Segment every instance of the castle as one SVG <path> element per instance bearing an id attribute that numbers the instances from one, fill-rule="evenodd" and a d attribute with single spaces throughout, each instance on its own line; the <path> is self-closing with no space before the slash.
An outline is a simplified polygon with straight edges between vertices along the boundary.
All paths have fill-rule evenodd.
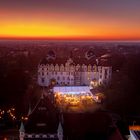
<path id="1" fill-rule="evenodd" d="M 38 66 L 38 84 L 41 86 L 49 86 L 53 81 L 58 86 L 83 86 L 90 85 L 91 81 L 96 81 L 97 84 L 100 85 L 108 84 L 111 78 L 112 70 L 112 68 L 110 64 L 109 63 L 109 59 L 110 59 L 108 55 L 105 55 L 97 58 L 92 50 L 88 50 L 85 54 L 77 55 L 79 56 L 73 56 L 71 53 L 68 57 L 64 57 L 58 58 L 55 52 L 53 51 L 49 51 L 47 54 L 46 58 L 42 59 Z"/>

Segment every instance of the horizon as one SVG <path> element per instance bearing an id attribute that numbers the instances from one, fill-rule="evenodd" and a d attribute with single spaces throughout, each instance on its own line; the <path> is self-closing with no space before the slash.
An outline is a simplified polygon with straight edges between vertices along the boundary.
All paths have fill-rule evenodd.
<path id="1" fill-rule="evenodd" d="M 118 40 L 140 40 L 140 29 L 139 25 L 140 21 L 139 15 L 140 11 L 139 6 L 140 8 L 140 0 L 120 0 L 116 1 L 108 0 L 101 1 L 85 0 L 81 0 L 80 2 L 72 0 L 70 1 L 60 0 L 56 0 L 54 3 L 50 0 L 46 1 L 42 0 L 38 1 L 37 0 L 23 1 L 14 0 L 14 1 L 7 0 L 0 2 L 0 16 L 1 20 L 0 25 L 0 38 L 3 39 L 49 39 L 68 40 L 66 39 L 73 40 Z"/>
<path id="2" fill-rule="evenodd" d="M 120 39 L 108 39 L 110 38 L 106 39 L 101 39 L 97 38 L 99 39 L 95 38 L 97 39 L 91 38 L 49 38 L 45 37 L 47 38 L 43 37 L 45 38 L 40 37 L 42 38 L 38 37 L 35 38 L 31 37 L 0 37 L 0 41 L 11 41 L 9 40 L 13 41 L 17 41 L 15 40 L 20 41 L 20 40 L 23 41 L 81 41 L 85 42 L 83 41 L 88 42 L 92 41 L 95 42 L 140 42 L 140 39 L 122 39 L 124 38 Z"/>

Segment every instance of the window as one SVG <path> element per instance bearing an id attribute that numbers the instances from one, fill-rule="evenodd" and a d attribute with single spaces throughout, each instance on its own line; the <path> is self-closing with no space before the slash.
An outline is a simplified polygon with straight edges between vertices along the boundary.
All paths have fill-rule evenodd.
<path id="1" fill-rule="evenodd" d="M 107 69 L 105 69 L 105 79 L 107 79 Z"/>
<path id="2" fill-rule="evenodd" d="M 63 80 L 65 80 L 65 77 L 63 77 Z"/>
<path id="3" fill-rule="evenodd" d="M 45 81 L 45 79 L 43 78 L 41 80 L 43 84 Z"/>
<path id="4" fill-rule="evenodd" d="M 54 73 L 57 75 L 57 72 Z"/>
<path id="5" fill-rule="evenodd" d="M 60 77 L 58 75 L 57 80 L 60 80 Z"/>

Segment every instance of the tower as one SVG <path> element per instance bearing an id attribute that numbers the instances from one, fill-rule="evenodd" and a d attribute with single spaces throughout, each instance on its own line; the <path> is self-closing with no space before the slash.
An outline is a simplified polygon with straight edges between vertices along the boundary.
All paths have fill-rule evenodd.
<path id="1" fill-rule="evenodd" d="M 63 129 L 60 121 L 58 127 L 57 131 L 57 135 L 59 140 L 63 140 Z"/>
<path id="2" fill-rule="evenodd" d="M 25 132 L 24 125 L 22 121 L 20 127 L 19 131 L 20 135 L 19 133 L 19 138 L 20 140 L 24 140 Z"/>

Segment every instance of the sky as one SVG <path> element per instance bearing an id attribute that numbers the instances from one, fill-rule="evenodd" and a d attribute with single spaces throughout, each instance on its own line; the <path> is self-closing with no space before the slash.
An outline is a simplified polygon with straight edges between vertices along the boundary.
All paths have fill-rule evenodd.
<path id="1" fill-rule="evenodd" d="M 140 0 L 0 0 L 0 38 L 60 38 L 65 39 L 69 38 L 74 39 L 108 39 L 113 40 L 111 39 L 128 40 L 140 40 Z"/>

